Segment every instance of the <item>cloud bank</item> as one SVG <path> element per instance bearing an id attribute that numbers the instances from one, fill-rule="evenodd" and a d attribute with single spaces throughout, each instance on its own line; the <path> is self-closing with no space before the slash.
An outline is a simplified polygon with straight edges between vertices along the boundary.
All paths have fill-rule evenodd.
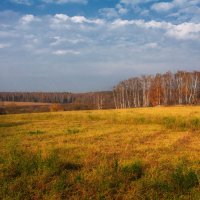
<path id="1" fill-rule="evenodd" d="M 188 70 L 195 70 L 199 69 L 200 57 L 200 35 L 199 0 L 174 0 L 169 2 L 148 0 L 143 1 L 122 0 L 112 7 L 108 7 L 100 8 L 96 15 L 89 16 L 79 13 L 75 15 L 66 14 L 66 12 L 57 12 L 53 14 L 45 14 L 41 15 L 32 13 L 23 13 L 7 10 L 0 12 L 0 68 L 1 72 L 0 77 L 0 90 L 4 91 L 9 90 L 31 90 L 36 91 L 40 90 L 53 91 L 85 91 L 111 89 L 114 84 L 123 79 L 133 76 L 149 73 L 164 72 L 170 70 L 174 71 L 179 69 Z M 64 4 L 73 3 L 84 6 L 91 2 L 84 0 L 43 0 L 42 2 L 46 4 L 56 4 L 60 6 Z M 26 0 L 11 0 L 29 7 L 35 2 Z"/>

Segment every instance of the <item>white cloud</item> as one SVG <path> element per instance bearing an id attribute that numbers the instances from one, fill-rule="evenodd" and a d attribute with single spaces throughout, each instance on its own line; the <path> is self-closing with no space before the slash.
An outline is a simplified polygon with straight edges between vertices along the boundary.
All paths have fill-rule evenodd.
<path id="1" fill-rule="evenodd" d="M 174 6 L 172 3 L 166 2 L 161 2 L 159 3 L 153 4 L 151 8 L 152 9 L 158 12 L 162 12 L 165 11 L 163 12 L 171 10 Z"/>
<path id="2" fill-rule="evenodd" d="M 200 5 L 200 0 L 174 0 L 170 2 L 161 2 L 153 4 L 151 8 L 152 9 L 158 12 L 167 11 L 169 11 L 173 9 L 177 9 L 179 10 L 187 8 L 193 6 L 198 6 L 199 3 Z"/>
<path id="3" fill-rule="evenodd" d="M 68 15 L 62 14 L 56 14 L 53 18 L 53 22 L 56 24 L 62 23 L 69 22 L 80 24 L 84 23 L 99 24 L 103 24 L 104 22 L 103 20 L 99 19 L 89 19 L 83 16 L 77 16 L 69 17 Z"/>
<path id="4" fill-rule="evenodd" d="M 123 26 L 132 25 L 134 25 L 145 28 L 165 28 L 171 25 L 170 23 L 164 22 L 158 22 L 153 20 L 151 21 L 147 21 L 147 22 L 143 20 L 126 20 L 118 19 L 113 22 L 112 21 L 111 27 L 114 28 L 119 28 Z"/>
<path id="5" fill-rule="evenodd" d="M 10 47 L 12 45 L 5 43 L 0 43 L 0 49 L 2 49 Z"/>
<path id="6" fill-rule="evenodd" d="M 88 2 L 88 0 L 40 0 L 45 3 L 60 4 L 66 4 L 70 3 L 79 4 L 87 4 Z M 12 2 L 17 4 L 21 4 L 29 6 L 33 5 L 33 2 L 35 1 L 31 0 L 9 0 Z"/>
<path id="7" fill-rule="evenodd" d="M 124 26 L 133 24 L 134 21 L 129 20 L 131 21 L 127 20 L 118 19 L 116 20 L 115 21 L 111 23 L 111 27 L 114 28 L 118 28 Z"/>
<path id="8" fill-rule="evenodd" d="M 148 43 L 143 46 L 146 48 L 152 48 L 153 49 L 158 47 L 158 44 L 155 42 L 151 42 L 153 43 Z"/>
<path id="9" fill-rule="evenodd" d="M 67 55 L 78 55 L 81 53 L 79 51 L 69 50 L 65 50 L 61 49 L 63 50 L 57 50 L 52 52 L 52 54 L 60 56 Z"/>
<path id="10" fill-rule="evenodd" d="M 100 15 L 106 18 L 110 18 L 108 19 L 113 18 L 114 18 L 118 17 L 118 13 L 115 8 L 102 8 L 104 9 L 100 9 L 99 12 Z"/>
<path id="11" fill-rule="evenodd" d="M 121 4 L 117 4 L 116 7 L 116 8 L 118 11 L 118 13 L 123 15 L 128 13 L 128 9 L 122 6 Z"/>
<path id="12" fill-rule="evenodd" d="M 176 25 L 168 22 L 162 21 L 164 22 L 159 22 L 152 20 L 153 21 L 135 20 L 124 20 L 118 19 L 113 22 L 111 27 L 114 28 L 119 28 L 123 26 L 132 25 L 136 25 L 136 26 L 148 29 L 160 29 L 164 31 L 166 35 L 177 39 L 187 40 L 188 39 L 195 39 L 200 40 L 200 23 L 194 23 L 190 22 L 186 23 L 187 22 Z"/>
<path id="13" fill-rule="evenodd" d="M 73 39 L 57 36 L 56 36 L 52 38 L 54 41 L 50 43 L 50 46 L 57 46 L 65 44 L 70 44 L 75 45 L 86 42 L 87 41 L 82 38 L 71 38 Z"/>
<path id="14" fill-rule="evenodd" d="M 74 16 L 70 18 L 73 23 L 81 23 L 79 24 L 83 23 L 87 23 L 102 24 L 103 22 L 103 20 L 97 19 L 88 19 L 83 16 Z"/>
<path id="15" fill-rule="evenodd" d="M 155 0 L 121 0 L 120 3 L 130 5 L 135 5 L 142 4 L 154 1 Z"/>
<path id="16" fill-rule="evenodd" d="M 190 23 L 181 23 L 183 24 L 176 25 L 172 25 L 172 27 L 171 28 L 167 30 L 167 35 L 172 36 L 170 37 L 174 37 L 178 39 L 195 39 L 200 40 L 200 24 Z"/>
<path id="17" fill-rule="evenodd" d="M 149 11 L 150 11 L 149 5 L 151 5 L 151 3 L 154 3 L 159 0 L 120 0 L 118 4 L 117 3 L 116 8 L 119 14 L 122 15 L 129 13 L 134 13 L 134 15 L 143 17 L 149 15 Z M 148 5 L 145 5 L 146 4 Z M 122 8 L 119 8 L 120 7 Z"/>
<path id="18" fill-rule="evenodd" d="M 118 8 L 118 12 L 121 14 L 127 14 L 128 13 L 128 9 L 124 8 L 120 8 L 119 10 Z"/>
<path id="19" fill-rule="evenodd" d="M 57 23 L 65 22 L 70 18 L 66 15 L 64 14 L 56 14 L 53 19 L 54 22 Z"/>
<path id="20" fill-rule="evenodd" d="M 28 15 L 24 15 L 20 20 L 21 20 L 21 23 L 25 25 L 30 23 L 35 20 L 35 17 L 33 15 L 29 14 Z"/>
<path id="21" fill-rule="evenodd" d="M 88 1 L 86 0 L 43 0 L 43 2 L 48 3 L 63 4 L 71 3 L 82 4 L 87 4 Z"/>
<path id="22" fill-rule="evenodd" d="M 31 1 L 33 0 L 9 0 L 12 2 L 17 4 L 21 4 L 29 6 L 31 6 L 33 2 Z"/>
<path id="23" fill-rule="evenodd" d="M 0 28 L 0 45 L 1 49 L 0 64 L 0 71 L 7 71 L 8 77 L 11 70 L 14 74 L 19 73 L 25 81 L 28 73 L 37 76 L 41 89 L 44 82 L 49 84 L 48 79 L 62 80 L 63 88 L 67 90 L 70 88 L 74 89 L 73 84 L 65 82 L 78 74 L 87 77 L 93 77 L 94 83 L 99 75 L 106 75 L 98 82 L 104 83 L 107 81 L 117 81 L 124 77 L 128 77 L 135 72 L 139 73 L 163 70 L 174 70 L 176 67 L 199 66 L 200 58 L 199 56 L 200 52 L 200 37 L 199 23 L 190 22 L 184 23 L 176 23 L 152 20 L 148 21 L 142 20 L 105 19 L 103 20 L 99 18 L 93 19 L 82 16 L 70 16 L 63 14 L 57 14 L 55 15 L 23 17 L 28 26 L 18 23 L 22 17 L 17 15 L 11 22 L 2 20 L 2 23 L 7 25 Z M 47 76 L 46 80 L 38 78 L 38 73 L 42 76 Z M 6 50 L 5 44 L 11 44 L 13 47 Z M 80 79 L 80 89 L 86 84 Z M 85 80 L 88 84 L 88 89 L 90 87 L 87 78 Z M 109 78 L 106 78 L 107 74 L 111 74 Z M 0 82 L 2 74 L 0 72 Z"/>
<path id="24" fill-rule="evenodd" d="M 50 43 L 51 46 L 56 46 L 61 44 L 67 40 L 64 38 L 59 37 L 61 36 L 55 36 L 52 38 L 56 41 Z"/>
<path id="25" fill-rule="evenodd" d="M 90 21 L 88 20 L 83 16 L 73 16 L 75 17 L 71 17 L 71 21 L 75 23 L 82 23 Z"/>

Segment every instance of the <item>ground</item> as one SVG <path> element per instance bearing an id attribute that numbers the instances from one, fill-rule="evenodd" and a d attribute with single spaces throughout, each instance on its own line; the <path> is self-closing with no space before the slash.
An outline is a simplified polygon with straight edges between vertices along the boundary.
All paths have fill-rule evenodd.
<path id="1" fill-rule="evenodd" d="M 78 111 L 4 115 L 0 115 L 0 199 L 200 199 L 200 106 L 180 106 L 178 107 L 167 107 L 143 108 L 120 110 Z"/>

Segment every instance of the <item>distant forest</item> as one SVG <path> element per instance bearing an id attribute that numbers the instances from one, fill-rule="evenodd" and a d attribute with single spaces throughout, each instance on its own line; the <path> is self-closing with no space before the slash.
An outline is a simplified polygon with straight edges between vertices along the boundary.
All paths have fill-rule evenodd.
<path id="1" fill-rule="evenodd" d="M 114 87 L 112 91 L 95 92 L 74 94 L 75 93 L 57 93 L 35 92 L 0 92 L 0 101 L 2 102 L 6 101 L 21 102 L 35 102 L 52 103 L 67 104 L 69 110 L 90 109 L 128 108 L 139 107 L 145 107 L 163 105 L 175 105 L 198 104 L 200 103 L 200 72 L 196 71 L 192 72 L 183 71 L 179 71 L 175 73 L 169 72 L 162 74 L 139 76 L 141 77 L 133 77 L 127 80 L 122 81 Z"/>
<path id="2" fill-rule="evenodd" d="M 179 71 L 174 74 L 172 72 L 168 72 L 164 74 L 157 74 L 154 76 L 151 75 L 131 78 L 123 81 L 113 88 L 113 96 L 116 109 L 117 108 L 145 107 L 151 106 L 164 105 L 177 105 L 196 104 L 200 103 L 200 72 L 196 71 L 193 72 Z"/>

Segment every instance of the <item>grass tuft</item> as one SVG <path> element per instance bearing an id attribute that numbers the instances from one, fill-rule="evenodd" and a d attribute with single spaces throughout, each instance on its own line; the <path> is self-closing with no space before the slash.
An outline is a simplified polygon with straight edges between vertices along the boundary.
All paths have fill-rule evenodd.
<path id="1" fill-rule="evenodd" d="M 139 161 L 123 166 L 122 168 L 122 172 L 125 177 L 130 180 L 133 181 L 140 179 L 143 176 L 144 172 L 144 168 L 141 162 Z"/>
<path id="2" fill-rule="evenodd" d="M 70 128 L 65 131 L 67 134 L 77 134 L 81 132 L 81 130 L 77 128 Z"/>
<path id="3" fill-rule="evenodd" d="M 183 192 L 188 192 L 190 189 L 199 185 L 199 183 L 197 175 L 194 170 L 190 169 L 183 169 L 185 168 L 181 165 L 179 166 L 177 166 L 171 175 L 171 179 L 173 186 L 176 192 L 177 191 L 185 193 Z"/>
<path id="4" fill-rule="evenodd" d="M 195 130 L 200 130 L 200 119 L 198 118 L 194 118 L 190 120 L 190 125 L 193 131 L 194 130 L 197 131 Z"/>
<path id="5" fill-rule="evenodd" d="M 31 135 L 38 135 L 46 133 L 45 132 L 40 130 L 37 130 L 33 131 L 29 131 L 28 133 Z"/>
<path id="6" fill-rule="evenodd" d="M 38 192 L 42 190 L 42 195 L 55 189 L 57 191 L 65 190 L 70 184 L 68 181 L 67 176 L 70 172 L 80 170 L 82 167 L 82 165 L 75 163 L 64 161 L 59 158 L 58 154 L 54 151 L 44 158 L 39 150 L 36 154 L 32 152 L 21 150 L 22 149 L 11 148 L 4 162 L 2 169 L 0 172 L 1 176 L 0 177 L 0 185 L 2 189 L 0 193 L 0 199 L 42 199 L 38 197 Z"/>

